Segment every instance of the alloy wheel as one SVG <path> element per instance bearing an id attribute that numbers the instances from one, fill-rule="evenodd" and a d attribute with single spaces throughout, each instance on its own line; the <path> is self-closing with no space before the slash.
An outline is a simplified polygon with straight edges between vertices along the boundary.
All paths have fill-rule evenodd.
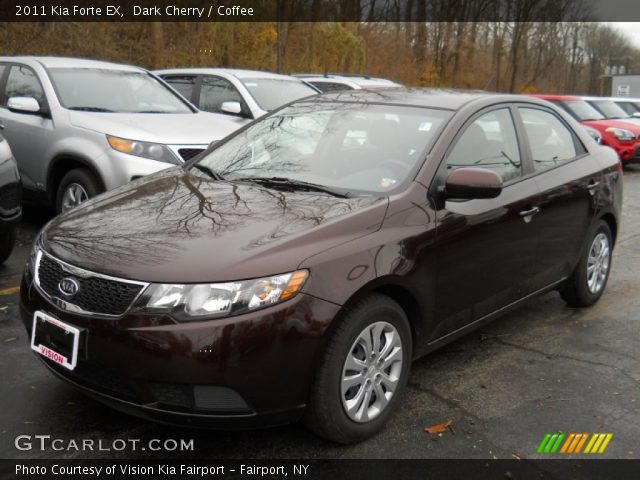
<path id="1" fill-rule="evenodd" d="M 403 366 L 402 340 L 396 328 L 388 322 L 377 322 L 367 326 L 357 337 L 345 359 L 342 373 L 341 388 L 341 397 L 344 411 L 351 420 L 360 423 L 368 422 L 376 418 L 388 405 L 398 385 Z"/>
<path id="2" fill-rule="evenodd" d="M 608 237 L 603 233 L 598 233 L 595 237 L 590 248 L 587 264 L 587 284 L 589 291 L 593 294 L 598 294 L 602 289 L 605 283 L 610 264 L 610 258 L 611 252 Z"/>
<path id="3" fill-rule="evenodd" d="M 70 183 L 65 189 L 62 198 L 61 207 L 62 213 L 66 212 L 78 206 L 82 203 L 86 201 L 89 197 L 86 191 L 83 186 L 77 183 Z"/>

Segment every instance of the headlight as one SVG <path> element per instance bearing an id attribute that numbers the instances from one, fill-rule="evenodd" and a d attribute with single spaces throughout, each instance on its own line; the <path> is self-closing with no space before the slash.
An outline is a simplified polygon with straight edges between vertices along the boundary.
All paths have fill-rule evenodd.
<path id="1" fill-rule="evenodd" d="M 38 233 L 35 238 L 33 243 L 28 261 L 28 267 L 31 275 L 35 275 L 35 268 L 37 259 L 40 252 L 40 245 L 41 233 Z"/>
<path id="2" fill-rule="evenodd" d="M 199 320 L 205 317 L 210 318 L 232 316 L 256 310 L 282 302 L 293 297 L 301 288 L 308 275 L 306 269 L 295 272 L 250 280 L 234 282 L 209 284 L 150 284 L 137 302 L 133 310 L 151 313 L 168 313 L 178 320 L 183 321 Z"/>
<path id="3" fill-rule="evenodd" d="M 609 127 L 605 131 L 611 134 L 620 141 L 631 141 L 635 139 L 634 133 L 628 130 L 614 127 Z"/>
<path id="4" fill-rule="evenodd" d="M 124 153 L 140 157 L 178 165 L 182 162 L 175 156 L 169 148 L 164 145 L 152 143 L 130 140 L 107 135 L 107 139 L 110 146 L 115 150 Z"/>

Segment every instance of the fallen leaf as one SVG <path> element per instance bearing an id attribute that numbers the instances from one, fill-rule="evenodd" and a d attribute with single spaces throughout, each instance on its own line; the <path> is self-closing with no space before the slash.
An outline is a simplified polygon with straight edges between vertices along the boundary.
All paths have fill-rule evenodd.
<path id="1" fill-rule="evenodd" d="M 518 460 L 522 460 L 521 459 L 520 455 L 516 453 L 512 453 L 511 455 L 514 459 Z"/>
<path id="2" fill-rule="evenodd" d="M 452 420 L 451 420 L 444 422 L 434 425 L 427 427 L 423 430 L 427 433 L 434 434 L 439 434 L 444 432 L 447 430 L 451 429 L 452 425 Z"/>
<path id="3" fill-rule="evenodd" d="M 11 337 L 6 339 L 5 338 L 4 342 L 7 343 L 15 341 L 16 339 L 15 337 Z"/>

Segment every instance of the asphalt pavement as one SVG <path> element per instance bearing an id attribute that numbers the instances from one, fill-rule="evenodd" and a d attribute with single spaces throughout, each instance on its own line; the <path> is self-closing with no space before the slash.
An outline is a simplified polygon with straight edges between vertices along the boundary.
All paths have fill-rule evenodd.
<path id="1" fill-rule="evenodd" d="M 538 445 L 547 432 L 601 432 L 614 434 L 601 458 L 640 458 L 640 351 L 638 342 L 640 297 L 640 166 L 625 172 L 623 221 L 614 254 L 612 271 L 606 293 L 595 307 L 582 310 L 568 308 L 555 292 L 544 295 L 491 324 L 414 363 L 408 389 L 402 405 L 383 432 L 369 440 L 354 446 L 338 446 L 318 438 L 297 424 L 270 429 L 232 432 L 184 429 L 155 424 L 113 411 L 54 378 L 31 352 L 17 310 L 17 285 L 34 235 L 50 215 L 32 207 L 26 211 L 15 252 L 0 272 L 0 458 L 219 458 L 224 459 L 337 458 L 535 458 Z M 139 439 L 143 446 L 150 440 L 193 440 L 194 451 L 108 450 L 116 439 Z M 63 439 L 64 450 L 40 449 L 34 434 Z M 95 451 L 76 451 L 68 442 L 94 439 Z M 33 449 L 16 449 L 15 438 L 21 435 L 31 436 Z M 424 432 L 425 427 L 451 421 L 451 426 L 438 435 Z"/>

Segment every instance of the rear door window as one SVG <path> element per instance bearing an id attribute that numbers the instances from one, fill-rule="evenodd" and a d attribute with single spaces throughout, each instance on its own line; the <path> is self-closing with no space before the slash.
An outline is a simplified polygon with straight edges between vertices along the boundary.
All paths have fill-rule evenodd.
<path id="1" fill-rule="evenodd" d="M 522 117 L 525 131 L 528 138 L 535 170 L 542 171 L 571 161 L 578 155 L 584 152 L 584 148 L 579 149 L 580 145 L 575 136 L 565 124 L 555 115 L 546 111 L 532 108 L 520 107 L 519 111 Z"/>

